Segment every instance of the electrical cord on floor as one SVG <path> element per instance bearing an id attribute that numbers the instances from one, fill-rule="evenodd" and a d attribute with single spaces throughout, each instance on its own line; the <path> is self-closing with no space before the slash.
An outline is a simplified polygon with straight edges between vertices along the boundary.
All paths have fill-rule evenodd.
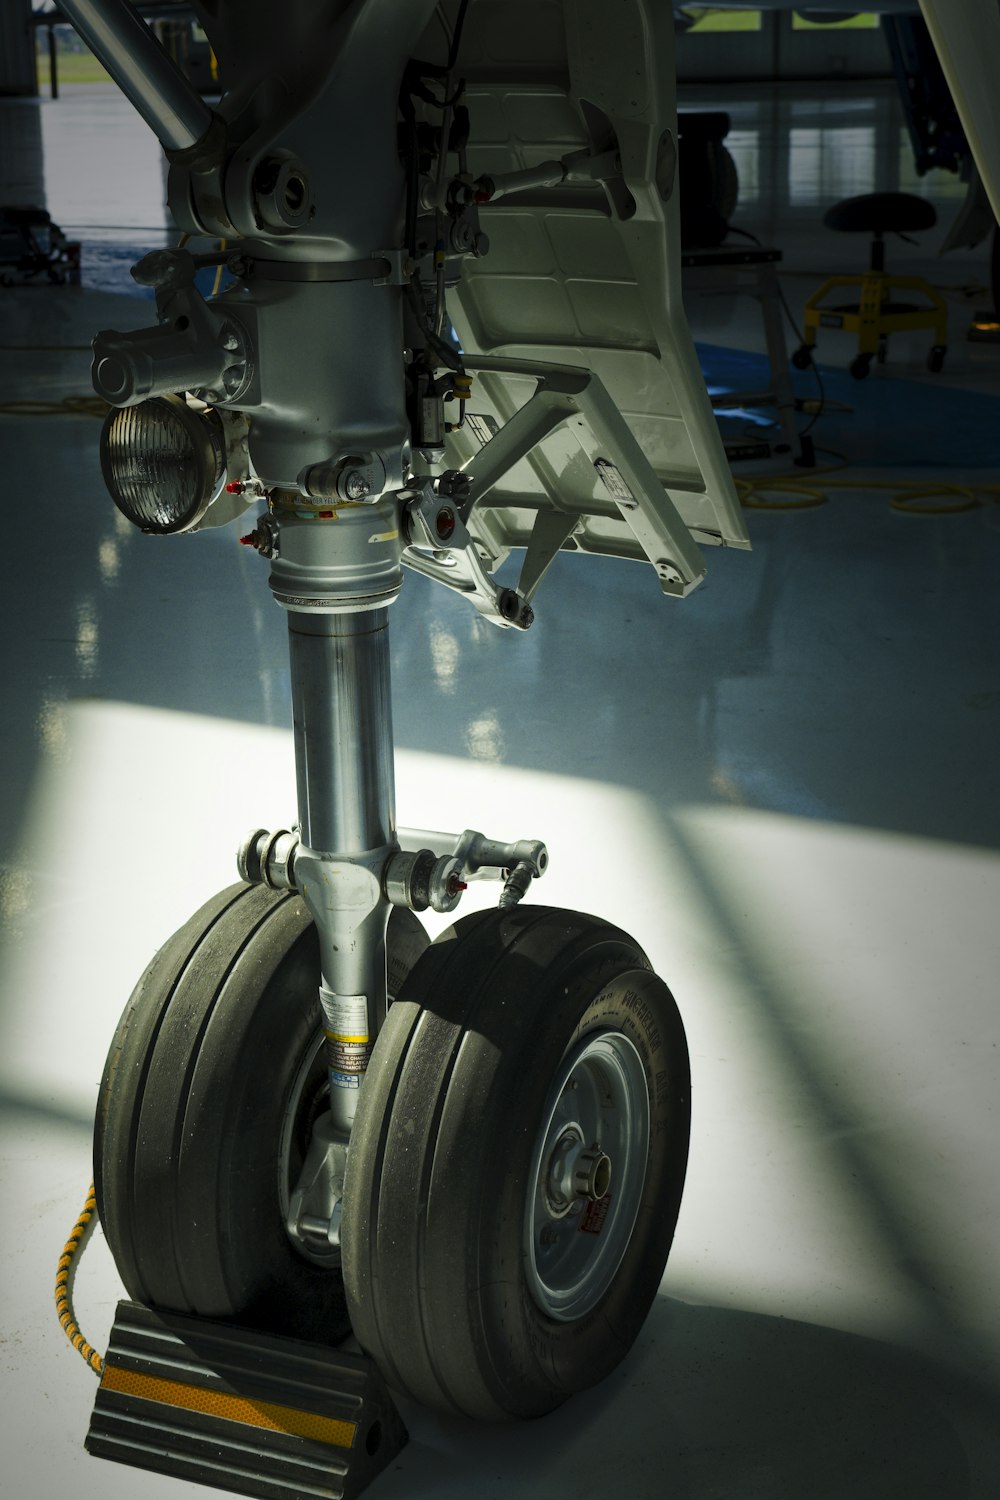
<path id="1" fill-rule="evenodd" d="M 763 477 L 751 480 L 733 477 L 739 502 L 745 509 L 794 510 L 816 508 L 828 503 L 829 498 L 823 490 L 815 486 L 804 484 L 796 478 L 779 476 Z M 776 496 L 788 498 L 769 498 Z"/>
<path id="2" fill-rule="evenodd" d="M 829 502 L 828 489 L 861 490 L 891 490 L 888 505 L 903 514 L 937 516 L 960 514 L 988 504 L 1000 504 L 1000 484 L 974 482 L 963 484 L 949 481 L 902 483 L 898 480 L 857 480 L 831 477 L 847 466 L 845 462 L 814 473 L 824 480 L 823 485 L 804 484 L 796 475 L 776 475 L 734 479 L 738 497 L 742 506 L 749 509 L 796 510 L 816 508 Z"/>
<path id="3" fill-rule="evenodd" d="M 59 1259 L 55 1287 L 55 1301 L 60 1324 L 75 1349 L 99 1377 L 103 1372 L 103 1358 L 87 1341 L 76 1323 L 72 1300 L 72 1283 L 77 1258 L 92 1230 L 96 1213 L 96 1199 L 94 1185 L 92 1181 L 83 1209 Z"/>
<path id="4" fill-rule="evenodd" d="M 829 497 L 821 486 L 804 482 L 795 474 L 745 476 L 733 476 L 740 504 L 749 509 L 794 510 L 816 508 L 829 502 Z M 850 463 L 846 456 L 832 450 L 818 448 L 814 451 L 836 461 L 821 468 L 810 468 L 810 479 L 824 479 L 847 468 Z M 775 494 L 790 498 L 768 499 L 763 496 Z"/>

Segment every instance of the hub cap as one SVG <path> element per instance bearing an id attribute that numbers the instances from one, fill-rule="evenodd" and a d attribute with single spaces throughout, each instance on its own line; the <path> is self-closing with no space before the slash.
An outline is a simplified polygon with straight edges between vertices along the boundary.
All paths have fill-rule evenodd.
<path id="1" fill-rule="evenodd" d="M 650 1113 L 645 1071 L 636 1048 L 623 1033 L 606 1031 L 591 1033 L 565 1054 L 547 1100 L 533 1156 L 525 1221 L 525 1247 L 529 1289 L 542 1311 L 557 1321 L 574 1321 L 592 1310 L 609 1289 L 630 1241 L 642 1196 L 649 1143 Z"/>

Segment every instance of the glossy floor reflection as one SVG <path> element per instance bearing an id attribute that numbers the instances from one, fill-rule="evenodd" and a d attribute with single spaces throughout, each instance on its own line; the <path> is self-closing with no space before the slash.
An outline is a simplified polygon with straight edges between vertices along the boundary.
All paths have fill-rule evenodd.
<path id="1" fill-rule="evenodd" d="M 371 1496 L 583 1500 L 608 1494 L 693 1500 L 993 1500 L 1000 1487 L 1000 1311 L 994 1289 L 1000 1206 L 997 1186 L 1000 815 L 993 764 L 1000 723 L 1000 515 L 993 503 L 953 515 L 911 516 L 889 509 L 883 468 L 804 513 L 752 512 L 752 554 L 710 554 L 708 581 L 683 605 L 660 598 L 651 571 L 601 560 L 560 558 L 539 594 L 537 626 L 517 639 L 481 623 L 461 601 L 412 576 L 392 612 L 400 822 L 546 838 L 553 860 L 536 900 L 595 911 L 635 933 L 675 992 L 690 1030 L 696 1124 L 686 1200 L 663 1291 L 635 1351 L 612 1379 L 541 1423 L 502 1432 L 440 1421 L 407 1406 L 412 1442 Z M 188 539 L 147 540 L 118 520 L 99 480 L 94 419 L 0 414 L 8 559 L 2 600 L 7 710 L 0 721 L 0 1112 L 3 1118 L 3 1440 L 11 1494 L 170 1498 L 213 1492 L 92 1460 L 82 1452 L 94 1380 L 61 1335 L 50 1300 L 56 1260 L 88 1184 L 92 1111 L 107 1045 L 126 995 L 155 947 L 233 873 L 232 850 L 247 826 L 290 818 L 293 792 L 284 619 L 269 597 L 262 561 L 236 545 L 238 526 Z M 835 96 L 798 113 L 794 96 L 735 100 L 733 130 L 759 141 L 746 223 L 785 246 L 788 295 L 856 247 L 815 233 L 826 201 L 900 169 L 899 124 L 880 94 L 859 123 Z M 0 401 L 86 392 L 89 338 L 98 327 L 142 325 L 145 304 L 94 286 L 7 291 L 0 302 Z M 39 170 L 78 206 L 50 211 L 138 244 L 162 222 L 160 180 L 109 184 L 99 162 L 122 120 L 86 95 L 87 153 L 54 164 L 47 155 L 57 124 L 67 153 L 73 96 L 52 105 L 0 107 L 5 141 L 20 131 L 18 190 Z M 83 1256 L 75 1295 L 84 1331 L 102 1347 L 122 1287 L 99 1234 Z M 698 338 L 759 349 L 756 311 L 724 297 L 689 307 Z M 949 387 L 1000 395 L 1000 349 L 956 342 Z M 957 282 L 986 275 L 981 251 L 946 260 L 902 246 Z M 787 118 L 824 133 L 794 146 L 794 193 L 781 161 Z M 927 381 L 919 348 L 903 345 L 891 373 Z M 998 479 L 955 468 L 938 479 Z"/>

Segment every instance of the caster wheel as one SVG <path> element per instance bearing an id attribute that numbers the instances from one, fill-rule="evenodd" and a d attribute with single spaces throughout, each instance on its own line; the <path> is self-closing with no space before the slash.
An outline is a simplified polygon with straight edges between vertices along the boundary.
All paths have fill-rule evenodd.
<path id="1" fill-rule="evenodd" d="M 849 367 L 849 372 L 855 379 L 860 380 L 865 378 L 869 375 L 871 366 L 872 358 L 872 354 L 859 354 L 852 361 Z"/>
<path id="2" fill-rule="evenodd" d="M 690 1121 L 690 1075 L 684 1032 L 674 1000 L 633 939 L 604 921 L 570 911 L 525 907 L 464 917 L 431 945 L 410 974 L 379 1036 L 352 1135 L 345 1184 L 342 1237 L 344 1284 L 354 1333 L 392 1386 L 440 1412 L 491 1421 L 540 1415 L 609 1374 L 633 1344 L 658 1288 L 675 1230 L 686 1168 Z"/>
<path id="3" fill-rule="evenodd" d="M 209 901 L 159 951 L 140 980 L 118 1025 L 98 1097 L 95 1139 L 95 1183 L 100 1219 L 130 1297 L 155 1308 L 224 1319 L 309 1339 L 336 1340 L 349 1332 L 341 1273 L 308 1260 L 285 1231 L 285 1208 L 305 1157 L 313 1120 L 323 1111 L 328 1090 L 318 996 L 319 952 L 316 929 L 301 898 L 259 886 L 234 885 Z M 387 932 L 391 993 L 429 942 L 413 913 L 393 909 Z"/>
<path id="4" fill-rule="evenodd" d="M 808 369 L 812 362 L 812 346 L 803 344 L 794 351 L 791 356 L 791 362 L 794 367 L 801 370 Z"/>
<path id="5" fill-rule="evenodd" d="M 927 368 L 933 373 L 939 373 L 943 368 L 946 351 L 946 346 L 934 345 L 930 350 L 927 357 Z"/>

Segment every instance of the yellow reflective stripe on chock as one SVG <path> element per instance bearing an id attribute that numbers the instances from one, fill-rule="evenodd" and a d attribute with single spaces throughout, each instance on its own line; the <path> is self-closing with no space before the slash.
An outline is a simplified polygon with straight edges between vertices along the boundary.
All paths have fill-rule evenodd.
<path id="1" fill-rule="evenodd" d="M 315 1440 L 341 1448 L 352 1448 L 357 1430 L 357 1423 L 334 1419 L 267 1401 L 257 1401 L 165 1378 L 134 1372 L 105 1362 L 101 1385 L 105 1389 L 235 1422 Z"/>

